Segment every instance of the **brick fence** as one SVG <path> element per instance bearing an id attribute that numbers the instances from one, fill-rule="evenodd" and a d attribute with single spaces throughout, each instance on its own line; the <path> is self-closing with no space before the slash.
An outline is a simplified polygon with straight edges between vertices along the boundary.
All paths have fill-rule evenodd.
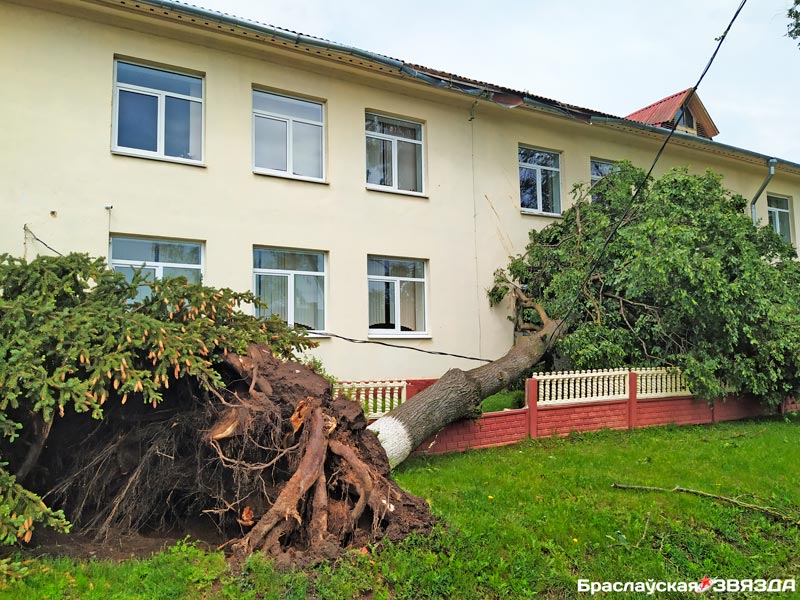
<path id="1" fill-rule="evenodd" d="M 442 453 L 511 444 L 525 439 L 604 429 L 630 429 L 671 424 L 702 424 L 743 419 L 768 414 L 767 410 L 753 398 L 728 397 L 725 401 L 711 404 L 690 396 L 680 373 L 651 369 L 635 371 L 582 372 L 539 376 L 526 381 L 526 408 L 485 414 L 477 420 L 466 420 L 452 423 L 420 445 L 416 453 Z M 786 400 L 782 411 L 800 410 L 800 401 Z"/>

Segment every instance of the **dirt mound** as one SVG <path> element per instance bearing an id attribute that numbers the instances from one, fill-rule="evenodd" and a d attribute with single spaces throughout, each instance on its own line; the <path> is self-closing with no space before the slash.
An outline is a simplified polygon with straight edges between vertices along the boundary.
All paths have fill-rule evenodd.
<path id="1" fill-rule="evenodd" d="M 301 364 L 276 360 L 265 346 L 251 346 L 245 355 L 228 354 L 218 368 L 224 387 L 189 378 L 170 382 L 169 395 L 155 408 L 130 398 L 126 405 L 114 401 L 101 422 L 76 414 L 57 420 L 30 484 L 51 503 L 63 508 L 83 541 L 88 535 L 98 542 L 146 532 L 184 531 L 199 519 L 209 519 L 237 562 L 257 550 L 275 557 L 280 564 L 304 565 L 339 556 L 346 548 L 360 547 L 386 537 L 396 541 L 412 531 L 427 531 L 434 521 L 426 502 L 405 492 L 392 480 L 384 449 L 370 431 L 359 405 L 344 398 L 331 399 L 329 382 Z"/>

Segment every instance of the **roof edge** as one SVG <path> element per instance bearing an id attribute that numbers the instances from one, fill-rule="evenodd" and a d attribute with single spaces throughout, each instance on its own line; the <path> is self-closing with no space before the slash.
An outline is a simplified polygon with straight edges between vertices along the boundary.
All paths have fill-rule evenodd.
<path id="1" fill-rule="evenodd" d="M 776 160 L 778 165 L 782 165 L 786 168 L 800 174 L 800 164 L 773 156 L 745 149 L 676 130 L 672 135 L 684 141 L 691 142 L 734 153 L 751 158 L 762 160 L 766 163 L 770 160 Z M 616 125 L 659 134 L 669 134 L 670 129 L 664 128 L 622 118 L 601 117 L 597 116 L 591 118 L 591 124 L 608 125 Z"/>
<path id="2" fill-rule="evenodd" d="M 443 77 L 433 73 L 426 73 L 429 69 L 380 54 L 344 44 L 300 33 L 175 0 L 140 0 L 142 3 L 166 10 L 187 14 L 226 25 L 244 29 L 292 44 L 322 49 L 352 56 L 396 70 L 399 74 L 424 83 L 436 88 L 463 93 L 477 99 L 481 98 L 500 105 L 504 105 L 503 101 L 494 99 L 495 94 L 518 96 L 520 102 L 514 102 L 513 106 L 523 105 L 529 108 L 539 109 L 552 114 L 588 123 L 590 116 L 599 112 L 590 108 L 574 107 L 557 101 L 531 95 L 501 86 L 474 81 L 458 76 Z"/>

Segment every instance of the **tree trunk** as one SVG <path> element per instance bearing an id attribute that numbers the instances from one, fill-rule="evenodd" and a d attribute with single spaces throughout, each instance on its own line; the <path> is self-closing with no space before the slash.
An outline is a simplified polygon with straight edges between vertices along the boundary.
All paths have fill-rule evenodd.
<path id="1" fill-rule="evenodd" d="M 497 360 L 469 371 L 450 369 L 434 384 L 374 422 L 367 428 L 375 433 L 386 452 L 392 469 L 400 463 L 426 439 L 450 423 L 461 419 L 480 416 L 482 399 L 496 393 L 523 376 L 524 372 L 543 357 L 553 336 L 561 334 L 560 321 L 550 319 L 540 311 L 544 325 L 541 330 L 526 336 L 521 336 L 508 353 Z"/>

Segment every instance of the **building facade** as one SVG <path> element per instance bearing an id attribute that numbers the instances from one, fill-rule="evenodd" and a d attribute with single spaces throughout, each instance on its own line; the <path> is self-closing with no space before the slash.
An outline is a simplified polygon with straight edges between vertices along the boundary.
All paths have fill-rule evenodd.
<path id="1" fill-rule="evenodd" d="M 490 308 L 486 294 L 494 270 L 525 248 L 530 230 L 543 228 L 569 206 L 572 186 L 602 175 L 614 161 L 626 159 L 647 167 L 667 132 L 663 126 L 616 117 L 410 65 L 381 56 L 170 1 L 93 0 L 0 0 L 0 69 L 4 84 L 0 107 L 5 123 L 0 151 L 0 251 L 31 258 L 38 254 L 78 251 L 104 257 L 122 273 L 143 265 L 155 277 L 179 274 L 216 286 L 256 292 L 287 320 L 319 331 L 318 358 L 340 379 L 436 377 L 449 367 L 471 368 L 479 362 L 345 341 L 325 333 L 488 359 L 506 353 L 514 336 L 506 305 Z M 698 135 L 692 115 L 676 115 L 684 121 L 658 166 L 657 174 L 675 166 L 721 172 L 727 187 L 751 199 L 768 179 L 770 157 L 719 144 Z M 800 165 L 779 159 L 756 205 L 756 217 L 796 243 L 800 189 Z"/>

